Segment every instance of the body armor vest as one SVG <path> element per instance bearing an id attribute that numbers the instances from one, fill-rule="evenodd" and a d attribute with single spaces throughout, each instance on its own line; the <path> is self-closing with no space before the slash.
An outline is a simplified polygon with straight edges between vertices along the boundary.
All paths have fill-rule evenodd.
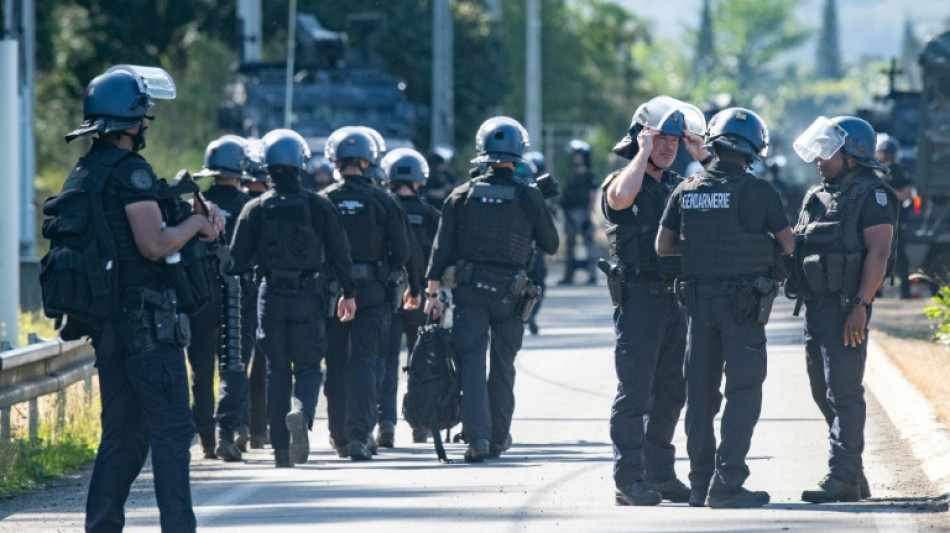
<path id="1" fill-rule="evenodd" d="M 493 184 L 479 178 L 470 181 L 469 189 L 461 204 L 458 216 L 458 243 L 459 257 L 467 261 L 517 266 L 525 269 L 532 253 L 533 224 L 522 205 L 524 200 L 516 182 Z"/>
<path id="2" fill-rule="evenodd" d="M 428 220 L 432 212 L 432 208 L 418 199 L 406 199 L 397 195 L 405 212 L 411 228 L 416 239 L 423 251 L 424 259 L 427 261 L 431 253 L 435 235 L 431 230 L 428 224 Z"/>
<path id="3" fill-rule="evenodd" d="M 655 242 L 663 212 L 669 197 L 675 187 L 682 179 L 676 175 L 667 174 L 657 187 L 642 187 L 631 208 L 633 215 L 633 222 L 623 224 L 605 223 L 606 236 L 611 260 L 616 263 L 622 262 L 628 271 L 634 275 L 653 274 L 666 279 L 672 279 L 680 274 L 680 257 L 658 257 L 655 248 Z M 654 179 L 646 175 L 643 180 Z"/>
<path id="4" fill-rule="evenodd" d="M 738 199 L 745 184 L 755 178 L 748 173 L 736 179 L 709 179 L 706 175 L 690 178 L 684 186 L 680 206 L 682 218 L 680 236 L 682 243 L 682 267 L 684 277 L 691 279 L 709 279 L 742 277 L 767 272 L 774 263 L 773 241 L 767 233 L 749 233 L 742 227 L 739 217 Z"/>
<path id="5" fill-rule="evenodd" d="M 309 193 L 302 190 L 284 194 L 272 190 L 263 195 L 261 205 L 262 212 L 261 216 L 262 228 L 257 255 L 260 270 L 265 275 L 273 270 L 297 272 L 313 272 L 324 265 L 324 244 L 321 237 L 313 226 Z"/>
<path id="6" fill-rule="evenodd" d="M 327 189 L 327 196 L 337 208 L 350 243 L 352 259 L 354 263 L 375 263 L 384 259 L 384 246 L 386 214 L 385 206 L 377 199 L 370 185 L 345 181 Z"/>
<path id="7" fill-rule="evenodd" d="M 225 236 L 226 242 L 230 243 L 232 239 L 235 226 L 238 218 L 242 211 L 245 204 L 250 200 L 249 196 L 245 194 L 235 187 L 227 185 L 212 185 L 204 194 L 205 198 L 219 207 L 226 220 Z"/>
<path id="8" fill-rule="evenodd" d="M 796 256 L 797 262 L 795 266 L 800 279 L 804 278 L 807 294 L 812 297 L 839 292 L 852 296 L 859 288 L 866 250 L 862 234 L 858 226 L 862 206 L 876 191 L 880 191 L 896 212 L 898 206 L 896 196 L 887 186 L 874 176 L 859 176 L 838 191 L 821 185 L 811 189 L 806 195 L 795 229 L 796 239 L 800 249 Z M 888 265 L 888 274 L 894 269 L 896 232 Z"/>

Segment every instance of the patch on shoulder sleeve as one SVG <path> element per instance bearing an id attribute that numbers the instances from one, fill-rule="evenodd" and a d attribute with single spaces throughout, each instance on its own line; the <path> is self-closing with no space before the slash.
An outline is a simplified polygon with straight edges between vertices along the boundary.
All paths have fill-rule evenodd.
<path id="1" fill-rule="evenodd" d="M 136 169 L 131 173 L 130 178 L 131 183 L 137 190 L 147 191 L 152 189 L 154 182 L 151 174 L 146 169 Z"/>
<path id="2" fill-rule="evenodd" d="M 875 198 L 877 203 L 881 206 L 888 206 L 888 200 L 887 195 L 885 191 L 880 189 L 875 189 Z"/>

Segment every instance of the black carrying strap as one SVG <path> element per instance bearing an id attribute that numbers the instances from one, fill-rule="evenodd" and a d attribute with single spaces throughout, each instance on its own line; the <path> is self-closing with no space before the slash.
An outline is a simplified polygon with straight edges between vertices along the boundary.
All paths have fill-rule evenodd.
<path id="1" fill-rule="evenodd" d="M 438 457 L 441 463 L 446 464 L 452 463 L 452 461 L 447 458 L 441 434 L 440 434 L 437 423 L 434 420 L 437 414 L 433 414 L 433 418 L 430 422 L 429 426 L 433 439 L 434 446 Z"/>

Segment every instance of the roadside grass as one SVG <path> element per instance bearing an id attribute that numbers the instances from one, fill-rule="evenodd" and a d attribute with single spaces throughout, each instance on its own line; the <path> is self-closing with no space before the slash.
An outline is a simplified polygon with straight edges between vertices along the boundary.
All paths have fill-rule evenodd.
<path id="1" fill-rule="evenodd" d="M 42 488 L 44 484 L 61 476 L 72 473 L 91 462 L 95 457 L 101 433 L 98 392 L 94 376 L 91 396 L 87 394 L 81 381 L 67 389 L 62 421 L 59 415 L 61 411 L 56 394 L 40 398 L 40 414 L 38 438 L 32 441 L 28 435 L 28 419 L 25 413 L 27 409 L 26 404 L 15 406 L 11 411 L 11 440 L 0 440 L 0 497 L 9 497 L 26 491 Z"/>

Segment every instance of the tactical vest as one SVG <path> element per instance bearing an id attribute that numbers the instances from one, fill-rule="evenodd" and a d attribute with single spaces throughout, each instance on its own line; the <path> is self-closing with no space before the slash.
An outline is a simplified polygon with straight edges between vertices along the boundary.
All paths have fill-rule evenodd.
<path id="1" fill-rule="evenodd" d="M 354 263 L 377 263 L 385 257 L 384 242 L 386 231 L 386 208 L 375 195 L 369 185 L 348 181 L 326 188 L 326 194 L 337 208 L 341 217 L 342 223 L 350 242 L 351 256 Z"/>
<path id="2" fill-rule="evenodd" d="M 633 216 L 633 222 L 623 224 L 605 223 L 606 236 L 611 260 L 616 263 L 622 262 L 630 274 L 637 275 L 644 274 L 648 276 L 653 274 L 670 280 L 680 274 L 680 257 L 658 257 L 655 248 L 655 241 L 660 225 L 660 220 L 672 190 L 682 179 L 675 175 L 675 180 L 661 182 L 658 187 L 642 188 L 637 196 L 631 209 Z M 604 183 L 606 187 L 615 177 Z M 645 176 L 644 180 L 653 178 Z"/>
<path id="3" fill-rule="evenodd" d="M 308 192 L 301 190 L 289 193 L 281 194 L 274 189 L 264 194 L 260 205 L 262 229 L 258 247 L 257 256 L 260 272 L 265 275 L 274 270 L 297 272 L 312 272 L 324 265 L 324 245 L 321 235 L 314 229 L 309 196 Z"/>
<path id="4" fill-rule="evenodd" d="M 420 245 L 423 251 L 424 259 L 427 261 L 430 255 L 435 236 L 427 225 L 427 220 L 431 212 L 431 207 L 427 204 L 419 200 L 407 200 L 397 196 L 400 200 L 402 206 L 406 213 L 410 226 L 417 241 Z"/>
<path id="5" fill-rule="evenodd" d="M 842 293 L 849 295 L 856 293 L 860 285 L 866 248 L 858 223 L 864 202 L 875 196 L 880 191 L 885 197 L 882 201 L 889 202 L 895 212 L 896 221 L 897 199 L 893 191 L 877 178 L 870 176 L 859 176 L 838 191 L 827 190 L 823 185 L 815 186 L 806 195 L 795 231 L 800 250 L 796 253 L 798 278 L 805 280 L 805 292 L 810 298 L 827 294 Z M 887 274 L 893 270 L 896 240 L 895 231 Z"/>
<path id="6" fill-rule="evenodd" d="M 460 259 L 477 262 L 511 265 L 525 268 L 532 254 L 533 223 L 523 205 L 524 199 L 519 187 L 523 186 L 514 182 L 498 184 L 491 184 L 480 177 L 469 181 L 469 188 L 458 211 L 458 249 Z"/>
<path id="7" fill-rule="evenodd" d="M 250 199 L 250 197 L 234 187 L 227 185 L 213 185 L 204 194 L 204 198 L 218 206 L 224 216 L 226 221 L 225 236 L 226 242 L 230 243 L 232 239 L 235 226 L 238 218 L 242 211 L 244 206 Z"/>
<path id="8" fill-rule="evenodd" d="M 705 173 L 688 179 L 683 188 L 680 207 L 682 219 L 680 233 L 682 244 L 682 270 L 685 278 L 698 280 L 741 277 L 767 272 L 774 263 L 773 241 L 767 233 L 749 233 L 741 226 L 738 202 L 741 192 L 745 185 L 755 178 L 747 173 L 736 179 L 710 179 Z"/>

